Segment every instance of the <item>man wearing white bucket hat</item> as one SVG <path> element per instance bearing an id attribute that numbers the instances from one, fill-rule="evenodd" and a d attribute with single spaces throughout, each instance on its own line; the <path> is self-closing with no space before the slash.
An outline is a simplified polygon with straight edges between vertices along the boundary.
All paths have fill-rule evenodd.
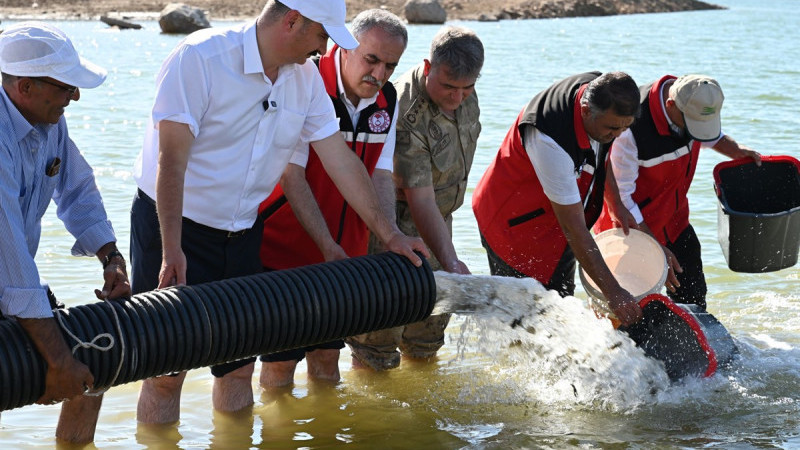
<path id="1" fill-rule="evenodd" d="M 641 229 L 653 235 L 665 249 L 669 265 L 669 272 L 666 283 L 669 296 L 678 303 L 696 304 L 705 310 L 706 285 L 701 257 L 700 243 L 689 221 L 689 204 L 687 194 L 694 175 L 701 147 L 709 147 L 732 159 L 751 158 L 760 165 L 760 154 L 746 147 L 741 146 L 729 136 L 722 134 L 720 114 L 724 96 L 717 81 L 705 75 L 686 75 L 679 78 L 668 74 L 655 82 L 640 87 L 642 116 L 614 142 L 610 155 L 610 163 L 618 185 L 622 206 L 632 214 Z M 599 232 L 613 227 L 626 226 L 619 223 L 607 200 L 603 212 L 594 229 Z"/>
<path id="2" fill-rule="evenodd" d="M 326 52 L 329 36 L 343 49 L 353 49 L 359 44 L 345 26 L 345 0 L 268 0 L 259 17 L 251 22 L 224 30 L 206 29 L 191 34 L 171 52 L 158 75 L 155 101 L 143 148 L 133 171 L 138 187 L 131 211 L 131 256 L 133 291 L 137 293 L 178 284 L 195 284 L 262 272 L 259 252 L 264 221 L 257 219 L 259 203 L 269 196 L 290 161 L 303 162 L 311 144 L 325 169 L 349 204 L 391 250 L 406 255 L 417 267 L 422 263 L 414 250 L 428 256 L 421 239 L 407 237 L 384 214 L 364 165 L 347 146 L 341 134 L 335 112 L 318 69 L 307 57 Z M 136 418 L 142 423 L 170 423 L 179 420 L 181 389 L 186 372 L 143 381 Z M 238 411 L 253 404 L 252 379 L 255 358 L 214 366 L 213 407 L 220 411 Z"/>
<path id="3" fill-rule="evenodd" d="M 102 396 L 81 396 L 93 383 L 93 376 L 85 365 L 73 358 L 54 317 L 53 308 L 60 306 L 46 285 L 42 284 L 34 259 L 41 235 L 41 219 L 52 199 L 57 204 L 59 217 L 76 240 L 71 253 L 76 256 L 97 256 L 103 264 L 104 287 L 94 292 L 99 299 L 129 297 L 131 293 L 123 257 L 117 249 L 115 236 L 94 179 L 93 171 L 69 136 L 64 111 L 69 104 L 80 99 L 80 88 L 95 88 L 107 78 L 105 70 L 80 57 L 69 39 L 61 30 L 42 22 L 23 22 L 6 29 L 0 36 L 0 68 L 3 88 L 0 97 L 0 151 L 3 163 L 0 167 L 0 291 L 0 316 L 14 317 L 28 334 L 47 363 L 45 392 L 36 402 L 47 404 L 65 400 L 55 435 L 61 440 L 76 443 L 87 443 L 93 438 Z"/>

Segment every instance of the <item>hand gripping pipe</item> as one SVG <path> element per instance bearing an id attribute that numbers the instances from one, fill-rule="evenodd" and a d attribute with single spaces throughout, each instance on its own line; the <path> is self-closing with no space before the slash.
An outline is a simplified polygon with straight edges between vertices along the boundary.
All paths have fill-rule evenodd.
<path id="1" fill-rule="evenodd" d="M 55 312 L 62 326 L 62 331 L 76 358 L 88 366 L 94 376 L 96 390 L 173 372 L 183 371 L 314 344 L 419 321 L 431 315 L 436 299 L 435 280 L 429 264 L 423 259 L 422 267 L 416 268 L 404 257 L 391 252 L 190 286 L 180 286 L 138 294 L 128 301 L 94 302 Z M 23 329 L 13 320 L 0 320 L 0 411 L 32 404 L 45 392 L 46 364 Z"/>

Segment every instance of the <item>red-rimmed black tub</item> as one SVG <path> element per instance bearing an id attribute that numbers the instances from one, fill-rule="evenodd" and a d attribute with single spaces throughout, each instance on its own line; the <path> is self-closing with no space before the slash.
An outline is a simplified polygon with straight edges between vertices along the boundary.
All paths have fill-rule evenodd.
<path id="1" fill-rule="evenodd" d="M 708 312 L 702 311 L 695 305 L 679 304 L 660 294 L 651 294 L 640 300 L 639 304 L 643 311 L 644 318 L 635 324 L 618 329 L 627 333 L 644 351 L 647 356 L 657 359 L 663 362 L 670 379 L 675 380 L 688 376 L 696 376 L 709 377 L 716 373 L 719 368 L 728 364 L 737 352 L 736 346 L 731 336 L 722 324 Z"/>
<path id="2" fill-rule="evenodd" d="M 726 161 L 717 165 L 714 170 L 715 189 L 718 199 L 718 239 L 730 269 L 737 272 L 758 273 L 775 271 L 790 267 L 797 263 L 800 246 L 800 162 L 791 156 L 763 156 L 760 168 L 749 158 Z"/>

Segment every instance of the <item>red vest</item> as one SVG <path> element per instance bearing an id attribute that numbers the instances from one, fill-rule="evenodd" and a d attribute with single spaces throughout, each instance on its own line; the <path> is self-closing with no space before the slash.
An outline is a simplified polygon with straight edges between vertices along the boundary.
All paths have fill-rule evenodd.
<path id="1" fill-rule="evenodd" d="M 554 213 L 550 201 L 545 194 L 522 142 L 520 125 L 532 124 L 556 141 L 572 158 L 581 174 L 576 180 L 583 201 L 591 195 L 594 203 L 602 200 L 602 183 L 597 180 L 593 196 L 590 192 L 595 176 L 594 157 L 580 114 L 580 97 L 587 83 L 600 74 L 592 73 L 566 79 L 543 92 L 551 97 L 540 94 L 523 110 L 507 134 L 496 157 L 479 181 L 472 198 L 472 204 L 481 234 L 495 253 L 510 266 L 544 284 L 548 284 L 567 245 L 567 241 Z M 553 126 L 549 127 L 537 117 L 537 111 L 540 116 L 546 116 Z M 555 106 L 553 97 L 560 99 L 560 107 Z M 586 218 L 590 226 L 595 216 Z M 592 206 L 599 211 L 599 203 Z M 587 213 L 593 208 L 587 205 Z"/>
<path id="2" fill-rule="evenodd" d="M 634 192 L 631 197 L 639 207 L 645 222 L 660 243 L 674 242 L 689 224 L 689 204 L 687 194 L 696 169 L 699 154 L 700 142 L 692 140 L 688 137 L 675 136 L 671 131 L 661 103 L 660 91 L 664 83 L 676 77 L 667 75 L 650 85 L 641 87 L 642 103 L 642 115 L 630 128 L 634 136 L 638 154 L 638 175 Z M 613 227 L 606 205 L 594 228 L 596 233 Z"/>
<path id="3" fill-rule="evenodd" d="M 395 112 L 397 98 L 393 83 L 385 83 L 378 95 L 376 102 L 361 112 L 358 123 L 353 125 L 343 101 L 338 94 L 335 58 L 336 45 L 328 53 L 319 59 L 318 65 L 328 93 L 334 105 L 342 134 L 348 145 L 364 164 L 368 173 L 372 175 L 386 140 Z M 280 186 L 276 186 L 271 195 L 260 205 L 259 214 L 264 220 L 264 235 L 260 253 L 263 266 L 276 270 L 323 262 L 323 255 L 297 220 L 291 207 L 288 203 Z M 369 235 L 367 226 L 345 200 L 325 171 L 313 147 L 309 152 L 309 158 L 306 168 L 306 179 L 326 221 L 331 235 L 349 256 L 360 256 L 366 254 Z"/>

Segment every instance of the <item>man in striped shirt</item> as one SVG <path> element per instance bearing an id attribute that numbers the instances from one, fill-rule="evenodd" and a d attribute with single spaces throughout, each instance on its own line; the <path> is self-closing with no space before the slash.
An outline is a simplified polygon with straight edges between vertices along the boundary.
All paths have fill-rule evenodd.
<path id="1" fill-rule="evenodd" d="M 34 260 L 41 233 L 41 219 L 52 199 L 57 204 L 59 217 L 76 240 L 71 253 L 76 256 L 96 256 L 103 265 L 103 288 L 94 292 L 98 299 L 129 297 L 131 293 L 124 260 L 116 245 L 116 239 L 94 179 L 93 172 L 68 134 L 64 110 L 71 102 L 80 100 L 80 88 L 95 88 L 105 80 L 107 71 L 79 57 L 68 37 L 58 29 L 40 22 L 25 22 L 10 27 L 0 37 L 0 68 L 3 88 L 0 93 L 0 182 L 0 317 L 14 318 L 28 334 L 47 364 L 45 392 L 36 403 L 49 404 L 64 401 L 56 435 L 61 440 L 78 443 L 90 442 L 93 438 L 102 396 L 81 396 L 93 383 L 93 377 L 87 366 L 72 356 L 53 315 L 57 302 L 46 284 L 42 283 Z"/>

